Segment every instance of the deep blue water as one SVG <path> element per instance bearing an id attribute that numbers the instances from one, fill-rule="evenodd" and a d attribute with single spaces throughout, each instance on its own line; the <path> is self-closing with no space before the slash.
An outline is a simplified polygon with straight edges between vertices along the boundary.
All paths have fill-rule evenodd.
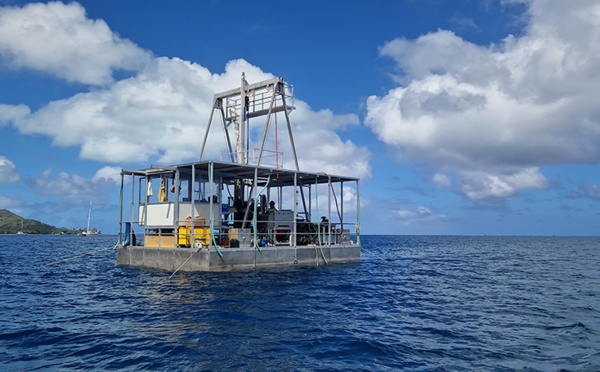
<path id="1" fill-rule="evenodd" d="M 27 236 L 0 236 L 0 364 L 3 370 L 96 370 L 319 371 L 323 370 L 494 371 L 600 371 L 600 238 L 409 236 L 363 236 L 363 262 L 355 264 L 219 273 L 178 273 L 169 281 L 170 272 L 117 266 L 113 249 L 44 267 L 45 263 L 114 245 L 117 237 Z"/>

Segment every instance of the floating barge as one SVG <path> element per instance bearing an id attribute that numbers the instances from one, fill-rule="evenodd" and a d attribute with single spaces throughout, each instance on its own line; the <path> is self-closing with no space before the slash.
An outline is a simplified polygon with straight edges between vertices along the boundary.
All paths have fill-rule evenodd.
<path id="1" fill-rule="evenodd" d="M 359 179 L 326 174 L 322 172 L 300 172 L 288 115 L 294 108 L 286 103 L 293 100 L 293 87 L 286 84 L 280 77 L 249 85 L 242 74 L 241 87 L 215 95 L 211 113 L 198 162 L 166 166 L 153 166 L 144 170 L 121 170 L 122 184 L 131 186 L 130 191 L 122 186 L 120 202 L 121 206 L 117 264 L 148 267 L 168 270 L 203 271 L 220 271 L 303 265 L 323 265 L 337 263 L 359 262 L 361 254 L 359 227 Z M 271 118 L 281 111 L 285 117 L 296 170 L 284 169 L 281 163 L 282 153 L 264 150 Z M 228 161 L 202 160 L 215 111 L 221 114 L 226 143 L 230 152 L 224 155 Z M 260 149 L 249 150 L 249 119 L 267 116 Z M 266 161 L 276 162 L 271 166 Z"/>

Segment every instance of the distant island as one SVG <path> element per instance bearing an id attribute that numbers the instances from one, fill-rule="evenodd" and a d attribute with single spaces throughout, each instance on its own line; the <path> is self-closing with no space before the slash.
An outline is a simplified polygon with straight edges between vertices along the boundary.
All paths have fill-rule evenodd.
<path id="1" fill-rule="evenodd" d="M 77 229 L 59 228 L 37 221 L 38 220 L 25 219 L 5 209 L 0 209 L 0 234 L 16 234 L 20 233 L 25 234 L 55 234 L 76 235 L 86 230 L 84 229 Z"/>

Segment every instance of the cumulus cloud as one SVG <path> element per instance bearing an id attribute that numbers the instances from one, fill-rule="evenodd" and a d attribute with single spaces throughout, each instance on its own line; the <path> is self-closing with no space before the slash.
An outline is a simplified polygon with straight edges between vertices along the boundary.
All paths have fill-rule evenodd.
<path id="1" fill-rule="evenodd" d="M 499 45 L 479 46 L 466 41 L 449 31 L 439 30 L 413 40 L 397 39 L 386 43 L 380 50 L 381 55 L 395 59 L 400 73 L 394 77 L 399 86 L 381 97 L 373 96 L 368 98 L 366 123 L 381 140 L 396 150 L 399 160 L 424 162 L 438 170 L 435 180 L 438 185 L 448 185 L 449 175 L 455 175 L 456 185 L 463 194 L 475 201 L 509 197 L 524 189 L 539 189 L 547 186 L 548 181 L 540 170 L 543 166 L 572 163 L 596 163 L 600 158 L 600 96 L 593 92 L 600 82 L 600 4 L 591 0 L 565 3 L 530 0 L 528 4 L 528 24 L 521 37 L 508 36 Z"/>
<path id="2" fill-rule="evenodd" d="M 22 7 L 0 7 L 0 54 L 14 66 L 33 69 L 51 74 L 69 81 L 95 85 L 113 82 L 112 72 L 116 70 L 137 71 L 151 59 L 151 55 L 131 42 L 123 39 L 109 29 L 108 25 L 102 20 L 92 20 L 86 17 L 85 9 L 77 3 L 66 4 L 59 2 L 28 4 Z"/>
<path id="3" fill-rule="evenodd" d="M 446 187 L 451 186 L 452 182 L 451 178 L 449 176 L 442 174 L 437 173 L 432 177 L 433 182 L 439 186 L 444 186 Z"/>
<path id="4" fill-rule="evenodd" d="M 583 182 L 578 185 L 579 191 L 571 191 L 568 196 L 570 199 L 586 198 L 594 200 L 600 200 L 600 188 L 597 184 L 587 185 Z"/>
<path id="5" fill-rule="evenodd" d="M 213 95 L 207 85 L 213 79 L 209 72 L 200 66 L 177 59 L 158 58 L 136 77 L 119 81 L 107 88 L 79 94 L 64 100 L 55 101 L 14 124 L 24 133 L 48 135 L 53 138 L 54 144 L 60 146 L 80 146 L 80 158 L 110 162 L 121 162 L 146 161 L 152 156 L 158 157 L 158 162 L 167 162 L 191 156 L 199 151 L 199 141 L 203 133 L 203 127 L 198 124 L 199 119 L 207 117 Z"/>
<path id="6" fill-rule="evenodd" d="M 418 225 L 431 223 L 434 222 L 442 222 L 448 219 L 444 214 L 438 214 L 432 211 L 428 208 L 424 206 L 420 206 L 413 209 L 403 208 L 397 209 L 393 209 L 390 211 L 393 219 L 395 219 L 400 223 L 404 225 L 410 225 L 414 224 Z"/>
<path id="7" fill-rule="evenodd" d="M 60 204 L 55 202 L 55 206 L 80 206 L 87 205 L 91 201 L 95 204 L 104 204 L 110 201 L 111 197 L 106 190 L 110 190 L 118 183 L 114 176 L 115 169 L 110 169 L 104 168 L 99 170 L 93 178 L 86 178 L 76 174 L 69 174 L 64 171 L 53 177 L 51 168 L 47 168 L 39 177 L 28 180 L 28 184 L 38 194 L 55 196 L 61 200 Z M 118 181 L 120 184 L 120 176 Z"/>
<path id="8" fill-rule="evenodd" d="M 242 59 L 230 61 L 222 74 L 214 73 L 199 64 L 177 58 L 155 57 L 112 32 L 103 20 L 89 20 L 80 4 L 49 3 L 0 8 L 0 51 L 13 65 L 52 73 L 63 79 L 90 84 L 103 85 L 62 100 L 54 101 L 30 114 L 25 106 L 0 106 L 0 123 L 9 121 L 23 133 L 45 135 L 52 138 L 55 146 L 79 146 L 81 158 L 113 163 L 151 162 L 172 163 L 197 159 L 211 108 L 214 93 L 239 87 L 242 72 L 246 73 L 246 80 L 251 83 L 275 77 Z M 297 148 L 310 149 L 298 153 L 301 170 L 325 171 L 337 174 L 351 172 L 359 177 L 370 177 L 369 151 L 349 141 L 343 141 L 336 131 L 359 123 L 357 115 L 337 115 L 328 110 L 314 111 L 307 104 L 296 98 L 296 110 L 290 115 Z M 226 149 L 222 134 L 209 142 L 205 152 L 215 158 Z M 251 140 L 258 146 L 264 121 L 257 120 L 251 127 Z M 113 71 L 119 69 L 132 71 L 130 78 L 113 81 Z M 294 168 L 291 152 L 286 151 L 286 168 Z M 220 122 L 213 122 L 216 133 L 221 133 Z M 48 38 L 51 47 L 35 48 L 40 44 L 44 44 Z M 288 137 L 281 125 L 282 143 Z M 285 122 L 281 113 L 278 120 Z M 346 159 L 355 159 L 352 164 Z"/>
<path id="9" fill-rule="evenodd" d="M 293 114 L 293 130 L 296 148 L 304 150 L 298 153 L 300 169 L 326 172 L 337 175 L 354 175 L 367 178 L 371 176 L 370 158 L 372 154 L 364 147 L 358 146 L 351 141 L 343 141 L 335 131 L 337 129 L 358 125 L 360 121 L 355 114 L 341 115 L 335 115 L 329 110 L 314 111 L 305 103 L 301 101 L 295 101 L 296 110 Z M 287 158 L 289 162 L 288 168 L 293 168 L 292 156 L 290 153 Z M 280 135 L 283 142 L 287 143 L 285 136 Z"/>
<path id="10" fill-rule="evenodd" d="M 26 116 L 30 113 L 30 109 L 25 105 L 12 105 L 0 104 L 0 126 L 8 124 L 10 122 L 18 120 Z"/>
<path id="11" fill-rule="evenodd" d="M 13 209 L 13 208 L 21 206 L 23 204 L 21 200 L 0 196 L 0 209 Z"/>
<path id="12" fill-rule="evenodd" d="M 20 181 L 21 177 L 16 170 L 16 165 L 9 159 L 3 156 L 0 156 L 0 184 L 5 183 L 14 183 Z"/>
<path id="13" fill-rule="evenodd" d="M 120 184 L 121 176 L 120 177 L 121 168 L 117 167 L 109 166 L 105 166 L 96 172 L 92 179 L 93 182 L 104 182 L 108 181 L 112 182 L 116 185 Z"/>

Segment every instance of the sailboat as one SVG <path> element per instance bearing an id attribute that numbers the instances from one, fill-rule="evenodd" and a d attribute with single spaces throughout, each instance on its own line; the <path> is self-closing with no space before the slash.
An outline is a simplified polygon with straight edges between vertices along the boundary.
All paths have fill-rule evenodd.
<path id="1" fill-rule="evenodd" d="M 87 228 L 86 230 L 78 234 L 78 235 L 82 236 L 99 235 L 100 235 L 100 231 L 99 231 L 95 229 L 90 229 L 91 213 L 92 207 L 92 203 L 90 200 L 89 212 L 88 210 Z"/>
<path id="2" fill-rule="evenodd" d="M 16 235 L 26 235 L 28 234 L 24 232 L 23 229 L 23 224 L 24 220 L 21 220 L 21 227 L 20 231 L 17 232 Z"/>

